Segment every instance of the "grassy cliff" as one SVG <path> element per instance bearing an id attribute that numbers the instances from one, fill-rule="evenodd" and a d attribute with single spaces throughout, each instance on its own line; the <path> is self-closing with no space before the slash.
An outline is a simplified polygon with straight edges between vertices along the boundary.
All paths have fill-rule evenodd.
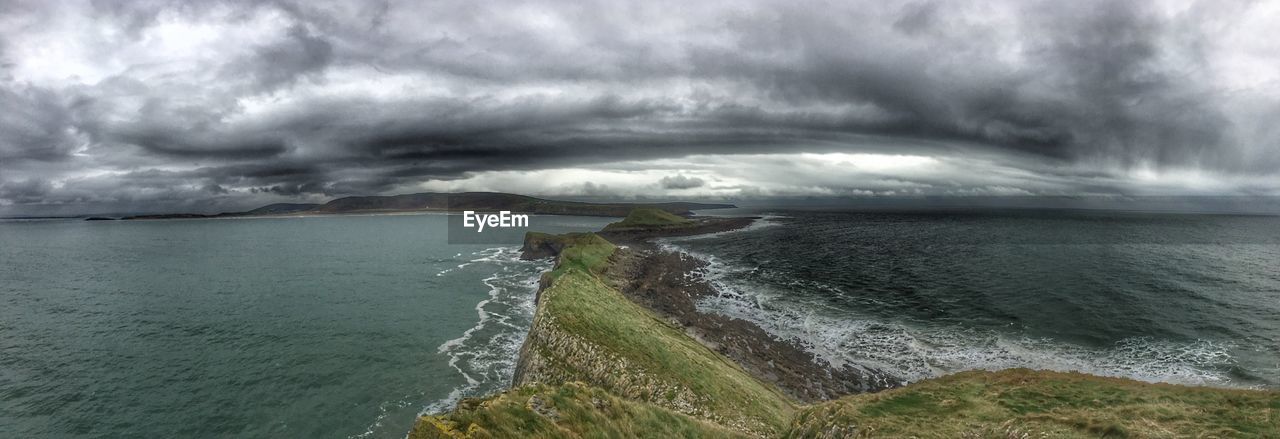
<path id="1" fill-rule="evenodd" d="M 722 426 L 685 415 L 652 404 L 620 398 L 606 391 L 580 383 L 570 383 L 558 386 L 536 385 L 524 386 L 486 399 L 464 401 L 455 411 L 443 416 L 425 416 L 420 418 L 408 439 L 463 438 L 516 438 L 605 437 L 720 438 L 742 438 L 747 436 Z"/>
<path id="2" fill-rule="evenodd" d="M 534 321 L 518 364 L 515 395 L 532 388 L 557 393 L 573 383 L 583 383 L 634 403 L 635 410 L 671 412 L 699 426 L 709 422 L 739 434 L 774 435 L 783 433 L 796 406 L 774 388 L 756 380 L 732 362 L 685 335 L 682 331 L 628 300 L 600 276 L 616 247 L 594 234 L 559 235 L 563 243 L 556 267 L 544 277 Z M 493 419 L 457 411 L 445 416 L 424 418 L 415 432 L 427 429 L 462 432 L 476 424 L 492 431 Z M 660 437 L 656 431 L 637 428 L 648 436 Z M 458 425 L 451 430 L 440 430 L 440 425 Z M 501 416 L 490 409 L 483 409 L 494 416 Z M 474 418 L 491 422 L 475 424 Z M 545 243 L 547 236 L 535 237 Z"/>
<path id="3" fill-rule="evenodd" d="M 960 373 L 874 394 L 863 394 L 803 407 L 723 357 L 620 294 L 603 274 L 617 248 L 596 234 L 531 236 L 539 247 L 555 248 L 559 255 L 556 268 L 544 276 L 533 326 L 522 352 L 513 390 L 482 400 L 466 400 L 454 412 L 421 418 L 410 437 L 736 437 L 935 437 L 939 438 L 1124 437 L 1151 438 L 1198 437 L 1280 437 L 1280 392 L 1233 390 L 1157 384 L 1079 374 L 1023 370 Z"/>
<path id="4" fill-rule="evenodd" d="M 1012 369 L 995 372 L 976 371 L 959 373 L 879 393 L 856 395 L 812 406 L 798 413 L 786 437 L 830 437 L 1031 438 L 1091 438 L 1096 437 L 1165 438 L 1205 437 L 1220 438 L 1280 438 L 1280 393 L 1145 383 L 1127 379 L 1101 377 L 1084 374 Z"/>
<path id="5" fill-rule="evenodd" d="M 777 433 L 785 426 L 793 409 L 791 402 L 776 390 L 754 379 L 732 362 L 685 335 L 683 331 L 654 316 L 647 310 L 627 299 L 600 276 L 616 247 L 596 234 L 564 236 L 576 244 L 563 248 L 556 268 L 546 276 L 530 334 L 522 351 L 516 378 L 516 384 L 586 382 L 623 397 L 650 403 L 702 419 L 710 420 L 746 432 Z"/>
<path id="6" fill-rule="evenodd" d="M 609 231 L 624 229 L 677 227 L 689 224 L 693 222 L 692 220 L 673 214 L 663 210 L 650 208 L 637 208 L 630 211 L 628 215 L 621 221 L 612 223 L 606 226 L 604 230 Z"/>

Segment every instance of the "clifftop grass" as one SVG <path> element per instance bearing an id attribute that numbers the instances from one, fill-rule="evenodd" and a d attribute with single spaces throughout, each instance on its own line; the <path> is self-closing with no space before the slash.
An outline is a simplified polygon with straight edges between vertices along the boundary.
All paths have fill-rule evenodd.
<path id="1" fill-rule="evenodd" d="M 959 373 L 879 393 L 855 395 L 813 406 L 798 413 L 786 437 L 908 437 L 935 438 L 1088 438 L 1105 437 L 1128 438 L 1269 438 L 1280 437 L 1280 393 L 1145 383 L 1127 379 L 1101 377 L 1084 374 L 1012 369 L 995 372 L 976 371 Z"/>
<path id="2" fill-rule="evenodd" d="M 690 219 L 678 216 L 659 209 L 645 208 L 635 208 L 621 221 L 609 224 L 604 229 L 604 231 L 611 231 L 628 229 L 676 227 L 693 223 Z"/>
<path id="3" fill-rule="evenodd" d="M 565 236 L 576 244 L 563 248 L 556 267 L 548 276 L 548 287 L 541 292 L 533 326 L 522 354 L 517 382 L 559 384 L 576 381 L 585 382 L 624 397 L 655 404 L 688 415 L 717 422 L 740 431 L 764 434 L 782 432 L 794 408 L 793 403 L 776 389 L 753 378 L 734 363 L 687 336 L 683 330 L 657 318 L 644 308 L 630 301 L 599 277 L 616 247 L 594 234 Z"/>
<path id="4" fill-rule="evenodd" d="M 743 434 L 651 404 L 623 399 L 602 390 L 578 382 L 558 386 L 534 385 L 526 386 L 481 400 L 466 400 L 449 415 L 421 417 L 408 439 L 525 437 L 532 438 L 592 437 L 731 438 L 744 438 Z"/>
<path id="5" fill-rule="evenodd" d="M 779 391 L 747 374 L 738 366 L 621 295 L 602 276 L 616 247 L 596 234 L 536 235 L 526 242 L 552 243 L 560 250 L 556 268 L 546 275 L 532 329 L 522 352 L 514 389 L 482 401 L 469 399 L 449 414 L 422 417 L 409 437 L 732 437 L 739 435 L 762 437 L 1073 438 L 1096 437 L 1160 438 L 1280 438 L 1280 392 L 1188 387 L 1078 374 L 1015 369 L 996 372 L 964 372 L 874 394 L 862 394 L 799 408 Z"/>

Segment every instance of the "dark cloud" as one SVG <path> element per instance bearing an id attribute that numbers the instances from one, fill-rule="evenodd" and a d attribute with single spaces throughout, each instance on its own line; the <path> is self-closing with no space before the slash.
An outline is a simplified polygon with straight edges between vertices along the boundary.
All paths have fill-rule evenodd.
<path id="1" fill-rule="evenodd" d="M 80 143 L 70 114 L 58 93 L 43 88 L 21 85 L 6 87 L 0 83 L 0 102 L 5 102 L 5 109 L 0 112 L 0 162 L 11 163 L 28 160 L 49 161 L 65 159 Z"/>
<path id="2" fill-rule="evenodd" d="M 925 155 L 993 155 L 1020 166 L 1023 185 L 1036 186 L 1032 171 L 1053 173 L 1055 181 L 1075 180 L 1073 187 L 1124 192 L 1123 174 L 1135 170 L 1189 170 L 1222 177 L 1272 176 L 1280 162 L 1280 135 L 1270 120 L 1280 113 L 1274 82 L 1241 83 L 1241 59 L 1280 62 L 1260 47 L 1237 47 L 1251 35 L 1223 36 L 1254 12 L 1247 6 L 1167 8 L 1157 3 L 1120 1 L 890 2 L 653 2 L 622 4 L 611 2 L 185 2 L 156 0 L 139 2 L 17 3 L 0 27 L 0 182 L 8 185 L 0 204 L 70 203 L 83 200 L 137 207 L 183 199 L 279 196 L 299 198 L 396 191 L 427 181 L 455 181 L 483 171 L 544 169 L 706 154 L 743 154 L 841 151 Z M 677 173 L 658 182 L 666 190 L 707 189 L 704 181 Z M 36 197 L 18 187 L 37 179 L 56 183 Z M 837 183 L 813 184 L 823 190 L 857 190 Z M 599 187 L 575 186 L 574 192 L 599 192 Z"/>
<path id="3" fill-rule="evenodd" d="M 695 177 L 688 177 L 682 174 L 676 174 L 678 175 L 664 177 L 658 182 L 664 189 L 688 189 L 701 187 L 705 185 L 706 183 L 703 179 Z"/>
<path id="4" fill-rule="evenodd" d="M 43 200 L 53 189 L 51 184 L 43 180 L 32 179 L 20 181 L 0 181 L 0 199 L 10 200 L 16 203 L 37 203 Z"/>
<path id="5" fill-rule="evenodd" d="M 314 35 L 303 25 L 294 25 L 288 30 L 286 39 L 256 47 L 253 55 L 240 62 L 229 64 L 223 73 L 223 77 L 235 77 L 250 74 L 262 89 L 271 90 L 290 84 L 302 76 L 322 71 L 333 60 L 333 45 L 323 38 Z"/>
<path id="6" fill-rule="evenodd" d="M 920 1 L 922 2 L 909 3 L 903 6 L 900 15 L 893 24 L 894 28 L 904 33 L 911 35 L 916 35 L 933 26 L 936 25 L 937 15 L 939 4 L 935 1 Z"/>

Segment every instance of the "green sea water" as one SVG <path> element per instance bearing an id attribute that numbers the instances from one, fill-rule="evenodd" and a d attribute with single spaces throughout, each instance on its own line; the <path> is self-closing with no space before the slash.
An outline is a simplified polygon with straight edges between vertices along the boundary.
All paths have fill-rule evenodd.
<path id="1" fill-rule="evenodd" d="M 550 262 L 518 261 L 515 245 L 449 245 L 443 215 L 395 215 L 199 220 L 89 222 L 74 220 L 0 221 L 0 438 L 58 437 L 403 437 L 419 412 L 447 408 L 460 397 L 486 394 L 507 386 L 532 310 L 537 277 Z M 610 220 L 606 218 L 535 217 L 533 229 L 551 232 L 597 230 Z"/>

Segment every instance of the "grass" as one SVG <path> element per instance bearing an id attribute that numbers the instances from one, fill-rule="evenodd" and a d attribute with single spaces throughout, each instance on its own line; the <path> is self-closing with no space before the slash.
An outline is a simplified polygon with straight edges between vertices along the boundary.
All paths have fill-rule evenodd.
<path id="1" fill-rule="evenodd" d="M 627 299 L 599 277 L 615 247 L 595 234 L 589 236 L 570 236 L 577 243 L 562 252 L 557 267 L 550 275 L 553 281 L 541 294 L 529 347 L 531 353 L 549 364 L 540 380 L 553 382 L 584 381 L 621 395 L 652 403 L 706 419 L 716 420 L 740 430 L 767 433 L 777 432 L 784 428 L 795 406 L 776 389 L 753 378 L 734 363 L 687 336 L 682 330 L 652 315 L 649 311 Z"/>
<path id="2" fill-rule="evenodd" d="M 446 415 L 421 417 L 408 439 L 512 437 L 547 438 L 574 437 L 739 438 L 744 436 L 727 428 L 648 403 L 626 400 L 582 383 L 568 383 L 560 386 L 535 385 L 526 386 L 484 399 L 463 401 L 456 410 Z"/>
<path id="3" fill-rule="evenodd" d="M 862 394 L 800 408 L 774 388 L 755 379 L 731 362 L 619 294 L 603 276 L 616 247 L 593 233 L 538 236 L 564 245 L 555 269 L 548 274 L 526 348 L 522 353 L 523 386 L 482 401 L 471 399 L 449 414 L 422 417 L 409 437 L 732 437 L 742 434 L 767 437 L 1066 438 L 1103 437 L 1128 438 L 1280 438 L 1280 392 L 1205 388 L 1150 383 L 1080 374 L 1015 369 L 996 372 L 964 372 L 874 394 Z"/>
<path id="4" fill-rule="evenodd" d="M 609 224 L 603 229 L 606 231 L 625 229 L 642 228 L 653 228 L 670 227 L 684 225 L 694 222 L 692 220 L 672 214 L 663 210 L 651 208 L 635 208 L 621 221 Z"/>
<path id="5" fill-rule="evenodd" d="M 593 233 L 569 233 L 571 234 L 558 235 L 557 238 L 565 241 L 566 245 L 562 251 L 555 270 L 553 270 L 553 274 L 561 274 L 569 270 L 574 269 L 593 275 L 597 274 L 602 271 L 609 258 L 616 249 L 614 245 L 600 236 Z"/>
<path id="6" fill-rule="evenodd" d="M 849 437 L 920 437 L 957 438 L 961 437 L 1166 438 L 1199 437 L 1280 437 L 1280 393 L 1156 384 L 1082 374 L 1013 369 L 996 372 L 964 372 L 880 393 L 856 395 L 810 407 L 798 414 L 787 437 L 813 437 L 828 434 Z"/>

